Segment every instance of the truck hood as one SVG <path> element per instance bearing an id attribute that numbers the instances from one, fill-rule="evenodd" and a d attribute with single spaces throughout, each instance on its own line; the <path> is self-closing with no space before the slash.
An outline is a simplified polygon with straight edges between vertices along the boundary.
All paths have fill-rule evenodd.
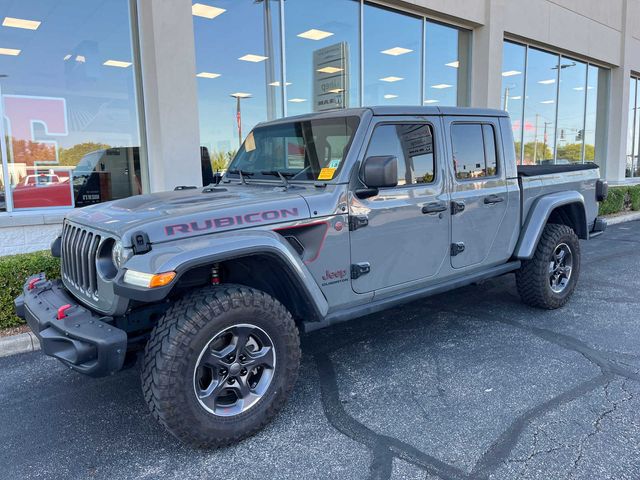
<path id="1" fill-rule="evenodd" d="M 124 246 L 131 246 L 133 237 L 140 233 L 146 234 L 150 243 L 155 243 L 211 233 L 255 227 L 310 218 L 310 210 L 303 196 L 305 187 L 293 187 L 285 191 L 279 187 L 255 185 L 226 185 L 208 189 L 204 188 L 141 195 L 95 205 L 75 210 L 67 215 L 67 220 L 100 230 L 122 239 Z"/>

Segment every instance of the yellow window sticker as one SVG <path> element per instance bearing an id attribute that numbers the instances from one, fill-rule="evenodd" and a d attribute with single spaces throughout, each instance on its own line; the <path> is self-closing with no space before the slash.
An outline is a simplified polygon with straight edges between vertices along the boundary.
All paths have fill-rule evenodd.
<path id="1" fill-rule="evenodd" d="M 335 174 L 336 168 L 322 168 L 318 176 L 318 180 L 331 180 Z"/>
<path id="2" fill-rule="evenodd" d="M 250 132 L 245 141 L 245 150 L 246 152 L 250 152 L 256 149 L 255 141 L 254 137 L 253 132 Z"/>

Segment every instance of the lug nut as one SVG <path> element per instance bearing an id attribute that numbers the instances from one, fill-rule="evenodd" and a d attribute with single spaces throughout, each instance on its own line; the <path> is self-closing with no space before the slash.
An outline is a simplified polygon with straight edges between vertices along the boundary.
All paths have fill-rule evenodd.
<path id="1" fill-rule="evenodd" d="M 247 369 L 245 368 L 244 367 L 241 371 L 241 375 L 246 375 L 247 373 Z"/>
<path id="2" fill-rule="evenodd" d="M 221 375 L 225 375 L 227 372 L 227 370 L 223 368 L 224 369 L 220 369 L 220 373 Z"/>
<path id="3" fill-rule="evenodd" d="M 234 361 L 234 357 L 233 355 L 229 355 L 227 358 L 229 362 L 233 362 Z"/>
<path id="4" fill-rule="evenodd" d="M 232 378 L 228 380 L 228 383 L 232 385 L 233 384 L 235 383 L 235 379 L 233 378 Z"/>
<path id="5" fill-rule="evenodd" d="M 239 357 L 240 361 L 245 361 L 246 359 L 245 355 L 240 355 Z"/>

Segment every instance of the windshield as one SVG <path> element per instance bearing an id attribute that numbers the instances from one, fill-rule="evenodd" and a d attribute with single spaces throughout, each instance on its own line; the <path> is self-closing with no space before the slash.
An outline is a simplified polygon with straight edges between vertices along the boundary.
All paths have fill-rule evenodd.
<path id="1" fill-rule="evenodd" d="M 228 169 L 226 174 L 239 177 L 272 179 L 283 176 L 292 181 L 328 181 L 333 179 L 339 171 L 346 156 L 359 122 L 359 117 L 341 117 L 335 118 L 301 121 L 255 128 L 247 137 Z"/>

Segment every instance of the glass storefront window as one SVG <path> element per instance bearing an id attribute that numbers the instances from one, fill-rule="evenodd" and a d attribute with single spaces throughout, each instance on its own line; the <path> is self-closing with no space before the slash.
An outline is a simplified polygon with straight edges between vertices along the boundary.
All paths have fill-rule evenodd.
<path id="1" fill-rule="evenodd" d="M 526 79 L 527 83 L 527 99 L 525 103 L 524 130 L 524 164 L 538 164 L 553 163 L 554 157 L 555 121 L 557 98 L 557 87 L 560 56 L 534 49 L 529 47 L 528 53 Z"/>
<path id="2" fill-rule="evenodd" d="M 512 119 L 512 126 L 515 145 L 517 162 L 521 164 L 522 126 L 522 121 L 524 102 L 524 78 L 525 72 L 526 50 L 525 46 L 505 41 L 503 51 L 501 108 L 509 113 Z"/>
<path id="3" fill-rule="evenodd" d="M 563 57 L 560 64 L 560 77 L 558 111 L 557 116 L 556 163 L 560 164 L 573 163 L 581 163 L 583 156 L 583 147 L 585 134 L 584 129 L 584 120 L 585 110 L 587 65 L 582 62 Z"/>
<path id="4" fill-rule="evenodd" d="M 2 208 L 23 209 L 82 206 L 141 193 L 144 173 L 141 168 L 138 105 L 136 92 L 130 4 L 128 0 L 105 2 L 90 0 L 69 0 L 62 2 L 20 1 L 0 0 L 0 9 L 5 17 L 19 19 L 0 27 L 0 45 L 7 54 L 0 55 L 0 86 L 2 97 L 3 128 L 7 141 L 3 157 L 3 175 L 9 184 L 8 195 L 2 195 Z"/>
<path id="5" fill-rule="evenodd" d="M 284 2 L 285 14 L 285 31 L 287 116 L 311 112 L 318 112 L 347 106 L 354 107 L 360 105 L 360 70 L 359 31 L 360 3 L 355 0 L 289 0 Z"/>
<path id="6" fill-rule="evenodd" d="M 588 161 L 604 164 L 606 142 L 607 100 L 610 70 L 573 59 L 505 40 L 503 49 L 502 92 L 501 106 L 511 115 L 518 162 L 522 164 L 577 163 Z"/>
<path id="7" fill-rule="evenodd" d="M 425 25 L 425 62 L 424 105 L 457 106 L 467 106 L 468 74 L 469 41 L 470 37 L 469 32 L 440 24 L 435 22 L 427 21 Z"/>
<path id="8" fill-rule="evenodd" d="M 280 1 L 268 0 L 260 2 L 229 0 L 216 0 L 215 4 L 194 3 L 193 16 L 196 54 L 196 68 L 201 144 L 205 158 L 209 156 L 214 171 L 224 170 L 246 136 L 258 122 L 282 117 L 282 93 L 280 47 Z"/>
<path id="9" fill-rule="evenodd" d="M 421 63 L 423 19 L 381 7 L 365 4 L 364 9 L 364 105 L 419 105 L 421 101 Z M 383 30 L 386 35 L 379 35 Z"/>

